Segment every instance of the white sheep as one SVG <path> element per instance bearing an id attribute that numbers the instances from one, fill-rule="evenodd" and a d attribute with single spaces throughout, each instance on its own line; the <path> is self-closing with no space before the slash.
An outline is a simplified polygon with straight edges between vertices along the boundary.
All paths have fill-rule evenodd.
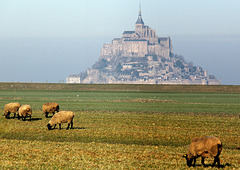
<path id="1" fill-rule="evenodd" d="M 26 120 L 26 117 L 29 116 L 30 117 L 29 121 L 30 119 L 31 121 L 32 109 L 30 105 L 22 105 L 19 109 L 18 118 L 19 120 L 21 116 L 22 118 L 22 120 Z"/>
<path id="2" fill-rule="evenodd" d="M 5 118 L 9 119 L 10 118 L 10 114 L 13 113 L 14 113 L 14 119 L 16 115 L 16 114 L 19 109 L 21 105 L 18 103 L 9 103 L 5 105 L 4 110 L 4 114 L 2 114 L 6 117 Z"/>
<path id="3" fill-rule="evenodd" d="M 68 130 L 71 123 L 71 127 L 70 129 L 74 128 L 73 127 L 73 119 L 75 115 L 72 111 L 61 111 L 57 113 L 53 115 L 53 116 L 47 125 L 48 129 L 51 130 L 53 125 L 55 127 L 52 129 L 55 129 L 56 125 L 59 124 L 59 128 L 61 131 L 61 123 L 68 123 L 68 127 L 67 128 Z"/>
<path id="4" fill-rule="evenodd" d="M 193 162 L 193 166 L 195 166 L 196 160 L 196 158 L 201 157 L 202 157 L 202 159 L 201 163 L 205 166 L 204 162 L 204 158 L 209 157 L 214 157 L 214 161 L 212 165 L 213 166 L 215 166 L 216 162 L 218 163 L 218 167 L 220 167 L 220 161 L 219 156 L 222 150 L 222 144 L 220 140 L 216 137 L 198 137 L 193 139 L 188 150 L 188 153 L 182 156 L 186 158 L 188 167 L 192 166 L 192 162 Z"/>
<path id="5" fill-rule="evenodd" d="M 53 113 L 54 116 L 56 110 L 56 112 L 59 112 L 59 104 L 55 102 L 51 102 L 43 104 L 42 108 L 43 114 L 44 112 L 46 119 L 48 117 L 48 113 Z"/>

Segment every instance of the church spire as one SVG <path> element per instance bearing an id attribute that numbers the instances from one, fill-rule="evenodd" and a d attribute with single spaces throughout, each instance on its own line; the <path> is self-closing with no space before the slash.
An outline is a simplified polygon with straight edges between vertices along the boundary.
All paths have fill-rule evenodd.
<path id="1" fill-rule="evenodd" d="M 140 1 L 139 8 L 139 13 L 138 18 L 135 24 L 143 24 L 144 26 L 144 24 L 141 13 L 141 3 Z"/>
<path id="2" fill-rule="evenodd" d="M 141 15 L 141 1 L 139 4 L 139 15 Z"/>

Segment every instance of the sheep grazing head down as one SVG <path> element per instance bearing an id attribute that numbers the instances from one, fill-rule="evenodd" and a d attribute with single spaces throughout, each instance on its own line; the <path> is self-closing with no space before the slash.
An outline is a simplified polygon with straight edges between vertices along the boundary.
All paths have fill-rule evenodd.
<path id="1" fill-rule="evenodd" d="M 21 116 L 22 120 L 26 120 L 27 115 L 28 116 L 30 121 L 31 119 L 32 113 L 32 109 L 30 105 L 22 105 L 19 109 L 18 119 L 20 119 Z"/>
<path id="2" fill-rule="evenodd" d="M 59 112 L 59 104 L 55 102 L 49 102 L 51 103 L 47 103 L 43 104 L 42 109 L 43 113 L 44 113 L 46 118 L 47 118 L 49 113 L 53 113 L 54 116 L 55 112 Z"/>
<path id="3" fill-rule="evenodd" d="M 71 125 L 70 129 L 74 128 L 73 127 L 73 119 L 75 115 L 73 112 L 69 111 L 61 111 L 57 113 L 53 115 L 53 116 L 47 125 L 48 130 L 52 130 L 52 126 L 54 130 L 57 124 L 59 124 L 59 130 L 61 130 L 61 123 L 68 123 L 67 129 L 69 129 L 70 124 Z"/>
<path id="4" fill-rule="evenodd" d="M 9 119 L 10 118 L 10 114 L 13 113 L 14 113 L 14 119 L 16 115 L 16 114 L 18 111 L 21 105 L 18 103 L 10 103 L 6 104 L 4 108 L 4 112 L 3 117 L 4 115 L 6 119 Z"/>
<path id="5" fill-rule="evenodd" d="M 216 163 L 218 163 L 218 167 L 220 167 L 220 161 L 219 156 L 222 150 L 222 144 L 220 140 L 216 137 L 209 137 L 205 136 L 207 137 L 198 137 L 193 139 L 188 150 L 188 153 L 182 156 L 187 159 L 187 164 L 189 167 L 194 166 L 195 166 L 196 160 L 196 158 L 201 157 L 202 159 L 201 163 L 205 166 L 204 161 L 205 158 L 210 157 L 214 157 L 214 161 L 212 165 L 213 166 L 215 166 Z"/>

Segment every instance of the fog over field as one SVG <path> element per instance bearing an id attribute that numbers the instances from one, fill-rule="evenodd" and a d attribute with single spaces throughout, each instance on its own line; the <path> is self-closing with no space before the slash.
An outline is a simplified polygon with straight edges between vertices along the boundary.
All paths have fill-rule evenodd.
<path id="1" fill-rule="evenodd" d="M 78 37 L 74 38 L 54 38 L 8 38 L 0 39 L 1 62 L 2 64 L 0 68 L 0 81 L 41 82 L 59 82 L 59 80 L 64 80 L 70 74 L 77 74 L 91 67 L 98 59 L 100 55 L 101 48 L 104 43 L 109 43 L 113 37 L 105 38 L 82 38 Z M 208 74 L 214 74 L 219 79 L 221 79 L 221 84 L 238 85 L 240 84 L 240 80 L 236 75 L 240 70 L 238 66 L 240 62 L 239 54 L 237 50 L 240 45 L 240 36 L 176 36 L 171 36 L 173 47 L 173 53 L 181 55 L 189 62 L 192 61 L 196 66 L 200 66 L 204 69 L 208 70 Z"/>
<path id="2" fill-rule="evenodd" d="M 112 39 L 121 38 L 123 31 L 134 31 L 135 25 L 139 11 L 139 0 L 134 0 L 130 1 L 124 0 L 81 1 L 73 0 L 69 2 L 62 0 L 54 0 L 50 1 L 44 0 L 38 2 L 29 0 L 15 1 L 10 0 L 6 1 L 0 1 L 0 59 L 1 63 L 0 72 L 0 82 L 16 81 L 23 82 L 58 82 L 65 79 L 70 74 L 77 74 L 89 68 L 98 60 L 103 44 L 111 43 Z M 188 62 L 193 62 L 195 66 L 200 66 L 221 80 L 221 84 L 240 85 L 240 79 L 236 76 L 240 71 L 239 63 L 240 61 L 240 54 L 238 50 L 240 45 L 240 25 L 237 19 L 240 14 L 239 7 L 240 1 L 234 0 L 214 0 L 210 1 L 206 0 L 197 1 L 187 0 L 182 1 L 174 0 L 169 1 L 141 0 L 141 12 L 144 23 L 156 31 L 157 36 L 161 37 L 170 36 L 172 40 L 173 50 L 174 53 L 185 57 Z"/>

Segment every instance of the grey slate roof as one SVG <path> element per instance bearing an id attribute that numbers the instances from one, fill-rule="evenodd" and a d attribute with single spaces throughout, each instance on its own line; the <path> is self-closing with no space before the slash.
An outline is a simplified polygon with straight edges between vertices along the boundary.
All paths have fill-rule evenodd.
<path id="1" fill-rule="evenodd" d="M 133 39 L 131 40 L 123 40 L 126 41 L 148 41 L 145 39 Z"/>
<path id="2" fill-rule="evenodd" d="M 135 31 L 124 31 L 123 34 L 131 34 L 135 33 Z"/>
<path id="3" fill-rule="evenodd" d="M 168 39 L 168 37 L 159 37 L 158 40 L 159 44 L 161 41 L 167 41 Z"/>
<path id="4" fill-rule="evenodd" d="M 143 24 L 144 25 L 143 19 L 142 18 L 141 13 L 139 13 L 138 18 L 135 24 Z"/>

